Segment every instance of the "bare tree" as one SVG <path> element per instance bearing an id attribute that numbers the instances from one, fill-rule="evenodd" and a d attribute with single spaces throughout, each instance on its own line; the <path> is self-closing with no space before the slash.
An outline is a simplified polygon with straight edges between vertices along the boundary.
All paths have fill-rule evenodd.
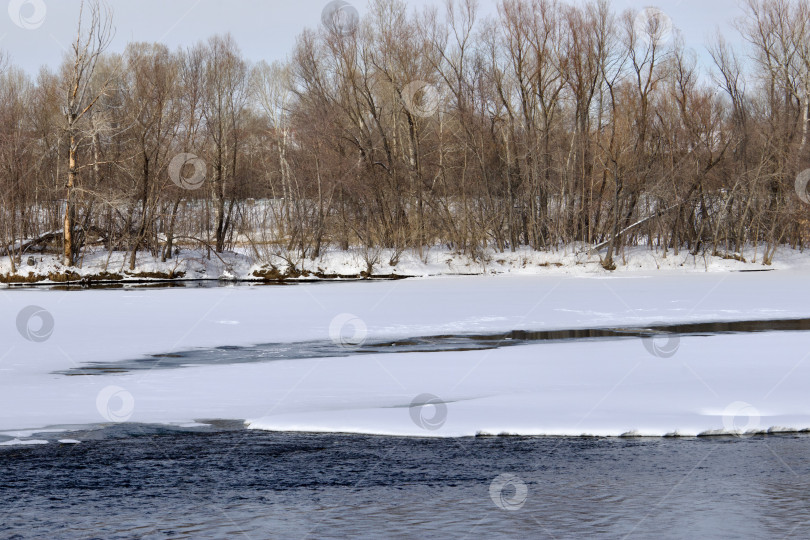
<path id="1" fill-rule="evenodd" d="M 76 217 L 78 178 L 80 167 L 78 161 L 78 151 L 83 138 L 80 125 L 86 118 L 107 89 L 109 81 L 105 81 L 94 87 L 93 75 L 100 58 L 112 40 L 114 33 L 111 8 L 104 0 L 89 0 L 81 3 L 77 33 L 64 67 L 63 73 L 65 88 L 64 108 L 65 126 L 68 142 L 68 165 L 64 214 L 63 265 L 73 266 L 78 246 L 74 237 Z"/>

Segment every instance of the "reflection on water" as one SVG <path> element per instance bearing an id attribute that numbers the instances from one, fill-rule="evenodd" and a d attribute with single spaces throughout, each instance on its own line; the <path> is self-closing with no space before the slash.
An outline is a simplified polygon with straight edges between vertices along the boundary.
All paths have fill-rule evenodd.
<path id="1" fill-rule="evenodd" d="M 810 331 L 810 319 L 792 319 L 788 320 L 775 320 L 697 323 L 638 327 L 532 331 L 517 330 L 505 333 L 445 335 L 418 337 L 395 340 L 369 340 L 356 347 L 348 347 L 329 341 L 315 341 L 265 344 L 247 347 L 236 347 L 228 346 L 160 354 L 138 359 L 112 362 L 89 363 L 57 373 L 73 376 L 117 374 L 141 370 L 172 369 L 190 366 L 236 364 L 295 359 L 345 357 L 358 354 L 378 354 L 483 350 L 551 341 L 572 341 L 602 339 L 650 338 L 661 335 L 698 336 L 709 336 L 721 334 L 784 331 Z"/>
<path id="2" fill-rule="evenodd" d="M 406 439 L 379 437 L 269 433 L 227 429 L 193 433 L 118 426 L 111 432 L 103 431 L 77 445 L 0 449 L 0 508 L 5 534 L 12 536 L 192 538 L 208 537 L 297 538 L 464 537 L 554 538 L 603 536 L 610 537 L 801 537 L 810 534 L 810 437 L 793 435 L 732 439 L 645 440 L 524 438 Z M 496 506 L 490 489 L 494 478 L 505 473 L 514 474 L 527 488 L 524 504 L 513 512 Z M 503 494 L 507 501 L 515 497 L 514 489 Z"/>

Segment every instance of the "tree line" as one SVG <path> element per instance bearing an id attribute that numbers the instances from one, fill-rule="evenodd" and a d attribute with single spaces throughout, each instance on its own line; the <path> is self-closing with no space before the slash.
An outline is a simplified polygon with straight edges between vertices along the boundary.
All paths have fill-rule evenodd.
<path id="1" fill-rule="evenodd" d="M 328 249 L 360 249 L 373 264 L 384 252 L 393 264 L 404 251 L 442 246 L 479 260 L 494 250 L 577 248 L 599 254 L 605 268 L 612 268 L 626 246 L 646 245 L 664 250 L 737 256 L 757 244 L 767 265 L 780 245 L 805 246 L 809 235 L 806 183 L 796 178 L 808 166 L 808 127 L 810 123 L 810 3 L 806 0 L 745 0 L 734 26 L 748 47 L 738 51 L 719 33 L 707 47 L 711 65 L 701 64 L 662 11 L 615 11 L 608 1 L 499 0 L 496 15 L 481 17 L 476 0 L 454 0 L 416 12 L 400 0 L 372 0 L 363 18 L 342 0 L 326 6 L 320 28 L 304 30 L 285 62 L 247 62 L 231 35 L 218 35 L 174 52 L 161 43 L 130 43 L 122 53 L 108 50 L 114 33 L 112 13 L 103 0 L 85 3 L 73 44 L 59 69 L 42 68 L 34 78 L 5 59 L 0 66 L 0 251 L 17 267 L 28 253 L 58 249 L 66 266 L 79 265 L 90 247 L 125 253 L 130 270 L 144 252 L 166 261 L 188 247 L 202 247 L 212 253 L 245 249 L 259 260 L 316 258 Z"/>

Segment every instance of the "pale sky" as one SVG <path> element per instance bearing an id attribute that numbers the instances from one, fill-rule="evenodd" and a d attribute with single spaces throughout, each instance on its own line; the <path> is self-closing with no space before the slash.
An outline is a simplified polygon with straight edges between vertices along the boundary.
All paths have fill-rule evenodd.
<path id="1" fill-rule="evenodd" d="M 247 58 L 252 61 L 284 59 L 292 49 L 297 35 L 305 28 L 319 25 L 322 10 L 328 2 L 324 0 L 142 0 L 109 0 L 115 14 L 116 37 L 111 50 L 122 51 L 128 41 L 162 41 L 171 48 L 184 47 L 217 33 L 231 32 Z M 80 0 L 0 0 L 0 5 L 8 3 L 8 10 L 0 10 L 0 48 L 11 54 L 13 62 L 34 74 L 42 64 L 57 66 L 74 33 Z M 682 32 L 687 45 L 705 58 L 705 45 L 719 26 L 732 43 L 739 41 L 729 24 L 742 13 L 737 0 L 613 0 L 614 10 L 618 12 L 630 7 L 638 9 L 653 5 L 665 12 Z M 494 13 L 495 0 L 480 0 L 482 13 Z M 409 0 L 409 4 L 415 7 L 433 3 L 443 5 L 443 0 Z M 366 8 L 366 0 L 348 0 L 363 14 Z M 13 19 L 11 13 L 22 13 L 22 18 Z M 19 25 L 34 27 L 27 30 Z"/>

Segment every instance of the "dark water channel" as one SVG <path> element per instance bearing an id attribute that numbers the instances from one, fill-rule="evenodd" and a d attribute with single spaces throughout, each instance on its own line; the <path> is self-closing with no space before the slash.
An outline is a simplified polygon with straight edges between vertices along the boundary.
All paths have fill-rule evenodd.
<path id="1" fill-rule="evenodd" d="M 193 431 L 134 425 L 120 425 L 102 430 L 72 434 L 81 444 L 0 448 L 0 512 L 3 538 L 587 538 L 779 538 L 810 537 L 810 437 L 799 435 L 717 439 L 578 439 L 520 438 L 416 439 L 359 436 L 290 434 L 247 431 L 236 426 L 222 426 Z"/>
<path id="2" fill-rule="evenodd" d="M 89 363 L 58 373 L 73 376 L 120 374 L 142 370 L 173 369 L 191 366 L 219 365 L 313 358 L 344 357 L 360 354 L 383 354 L 483 350 L 548 342 L 619 339 L 656 339 L 680 336 L 706 336 L 741 333 L 810 331 L 810 319 L 790 319 L 786 320 L 770 320 L 696 323 L 652 326 L 538 331 L 517 330 L 504 333 L 443 335 L 416 337 L 394 340 L 366 340 L 361 343 L 337 343 L 329 340 L 263 344 L 245 347 L 233 347 L 229 346 L 173 352 L 124 361 Z"/>

